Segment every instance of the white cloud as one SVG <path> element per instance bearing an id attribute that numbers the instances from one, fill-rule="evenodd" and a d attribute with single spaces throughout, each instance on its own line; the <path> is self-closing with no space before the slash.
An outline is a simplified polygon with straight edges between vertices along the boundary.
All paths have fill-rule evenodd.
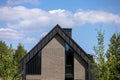
<path id="1" fill-rule="evenodd" d="M 13 40 L 20 39 L 23 37 L 23 34 L 19 33 L 16 31 L 12 29 L 6 28 L 0 28 L 0 40 L 3 39 L 9 39 Z"/>
<path id="2" fill-rule="evenodd" d="M 32 37 L 32 38 L 29 37 L 25 39 L 24 42 L 25 43 L 36 43 L 37 42 L 35 38 Z"/>
<path id="3" fill-rule="evenodd" d="M 27 31 L 28 29 L 28 31 L 32 30 L 33 31 L 39 30 L 42 28 L 40 27 L 45 27 L 51 24 L 51 20 L 50 16 L 51 17 L 49 13 L 46 11 L 39 9 L 35 8 L 37 9 L 28 9 L 22 6 L 17 6 L 19 7 L 6 7 L 0 8 L 0 13 L 1 11 L 0 15 L 2 15 L 0 18 L 1 21 L 5 21 L 9 23 L 7 23 L 8 27 L 15 29 L 22 29 Z"/>
<path id="4" fill-rule="evenodd" d="M 49 13 L 51 16 L 52 22 L 60 24 L 64 26 L 71 26 L 75 25 L 74 19 L 74 15 L 73 17 L 74 13 L 73 15 L 70 11 L 67 11 L 63 9 L 59 9 L 57 10 L 53 10 L 49 11 Z"/>
<path id="5" fill-rule="evenodd" d="M 81 10 L 77 12 L 73 13 L 69 11 L 62 9 L 46 11 L 41 9 L 36 8 L 30 9 L 27 8 L 22 6 L 18 6 L 16 7 L 4 7 L 0 8 L 0 15 L 3 15 L 0 18 L 1 21 L 7 21 L 9 26 L 9 27 L 21 29 L 26 29 L 26 30 L 30 29 L 34 27 L 35 30 L 42 29 L 39 27 L 46 27 L 51 25 L 60 24 L 68 27 L 71 26 L 80 25 L 88 23 L 92 24 L 101 22 L 102 23 L 113 23 L 117 24 L 120 23 L 120 16 L 115 14 L 110 13 L 103 11 L 93 11 L 95 10 L 87 11 Z"/>
<path id="6" fill-rule="evenodd" d="M 102 23 L 116 23 L 114 24 L 120 23 L 120 16 L 110 13 L 102 11 L 80 11 L 76 13 L 75 12 L 74 17 L 77 22 L 82 22 L 79 24 L 84 23 L 82 24 L 91 23 L 93 24 L 101 22 Z"/>
<path id="7" fill-rule="evenodd" d="M 91 24 L 100 23 L 104 23 L 108 24 L 109 23 L 120 24 L 120 16 L 116 14 L 111 13 L 103 11 L 99 11 L 91 10 L 92 11 L 81 10 L 74 13 L 73 13 L 70 11 L 69 11 L 62 9 L 53 10 L 47 11 L 37 8 L 30 9 L 22 6 L 17 6 L 13 7 L 1 7 L 0 10 L 0 16 L 1 14 L 0 20 L 1 24 L 3 22 L 5 22 L 5 27 L 7 28 L 3 28 L 7 31 L 5 31 L 4 32 L 2 28 L 0 32 L 0 38 L 6 38 L 10 39 L 11 37 L 11 36 L 16 39 L 20 39 L 22 37 L 23 39 L 22 34 L 27 35 L 32 35 L 34 31 L 39 33 L 44 29 L 47 27 L 54 26 L 57 24 L 59 24 L 63 27 L 68 27 L 79 26 L 83 25 L 87 23 Z M 28 42 L 33 40 L 30 40 L 28 37 Z M 15 1 L 13 0 L 8 0 L 11 1 Z M 17 0 L 20 1 L 22 0 Z M 23 0 L 26 1 L 28 0 Z M 11 31 L 8 30 L 10 29 Z M 28 34 L 29 33 L 31 34 Z"/>

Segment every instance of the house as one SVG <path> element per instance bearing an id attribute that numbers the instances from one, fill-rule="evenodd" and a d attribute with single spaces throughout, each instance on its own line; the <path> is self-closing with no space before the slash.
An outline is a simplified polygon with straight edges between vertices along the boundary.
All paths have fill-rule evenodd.
<path id="1" fill-rule="evenodd" d="M 92 64 L 91 66 L 90 62 L 92 58 L 72 39 L 72 29 L 70 28 L 62 28 L 58 25 L 56 25 L 43 39 L 38 42 L 34 48 L 27 53 L 21 61 L 20 64 L 22 66 L 20 66 L 22 74 L 22 80 L 93 80 L 92 77 L 93 76 L 90 70 L 92 69 Z"/>

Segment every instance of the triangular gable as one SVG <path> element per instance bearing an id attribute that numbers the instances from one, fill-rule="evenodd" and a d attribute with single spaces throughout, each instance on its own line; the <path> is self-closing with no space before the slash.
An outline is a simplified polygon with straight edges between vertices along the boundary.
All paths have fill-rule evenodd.
<path id="1" fill-rule="evenodd" d="M 21 61 L 21 64 L 25 64 L 35 55 L 50 41 L 56 34 L 58 34 L 62 37 L 60 38 L 64 38 L 62 39 L 69 44 L 74 50 L 75 52 L 76 50 L 76 53 L 80 55 L 83 59 L 84 60 L 88 63 L 89 63 L 89 57 L 83 49 L 69 36 L 67 35 L 59 25 L 57 25 L 42 39 L 39 43 L 38 41 L 38 45 L 37 43 L 36 45 L 32 50 L 27 53 Z"/>

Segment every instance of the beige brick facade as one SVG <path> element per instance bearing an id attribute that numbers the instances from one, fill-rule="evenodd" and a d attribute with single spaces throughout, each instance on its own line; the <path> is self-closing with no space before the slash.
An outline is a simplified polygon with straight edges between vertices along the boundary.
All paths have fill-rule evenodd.
<path id="1" fill-rule="evenodd" d="M 74 80 L 85 80 L 85 71 L 86 73 L 85 68 L 78 59 L 76 55 L 74 57 Z"/>
<path id="2" fill-rule="evenodd" d="M 54 36 L 56 37 L 52 39 L 42 50 L 42 74 L 41 72 L 42 76 L 41 74 L 42 80 L 64 80 L 65 78 L 65 54 L 64 41 L 58 36 Z"/>
<path id="3" fill-rule="evenodd" d="M 41 76 L 39 75 L 27 75 L 26 78 L 26 80 L 41 80 Z"/>

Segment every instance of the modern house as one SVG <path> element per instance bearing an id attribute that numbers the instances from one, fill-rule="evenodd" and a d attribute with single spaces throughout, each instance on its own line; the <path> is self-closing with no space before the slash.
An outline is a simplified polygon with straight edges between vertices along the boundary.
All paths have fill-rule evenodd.
<path id="1" fill-rule="evenodd" d="M 56 25 L 43 39 L 38 42 L 34 48 L 27 53 L 21 61 L 20 64 L 22 75 L 22 80 L 93 80 L 92 78 L 92 74 L 90 70 L 92 69 L 92 67 L 90 63 L 91 59 L 92 59 L 91 56 L 86 53 L 72 38 L 72 29 L 70 28 L 62 28 L 58 25 Z"/>

